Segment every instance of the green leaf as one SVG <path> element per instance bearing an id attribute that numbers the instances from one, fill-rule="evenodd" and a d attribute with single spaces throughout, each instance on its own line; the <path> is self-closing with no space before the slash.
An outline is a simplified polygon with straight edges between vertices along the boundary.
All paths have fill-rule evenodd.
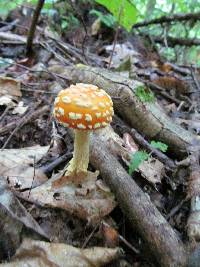
<path id="1" fill-rule="evenodd" d="M 90 12 L 90 14 L 95 15 L 99 18 L 102 23 L 103 23 L 108 27 L 113 27 L 115 25 L 116 21 L 115 17 L 114 16 L 110 14 L 106 14 L 106 15 L 99 11 L 94 9 L 93 8 Z"/>
<path id="2" fill-rule="evenodd" d="M 168 148 L 168 147 L 169 146 L 164 143 L 157 141 L 151 141 L 151 143 L 150 143 L 152 147 L 153 147 L 162 151 L 162 152 L 166 152 Z"/>
<path id="3" fill-rule="evenodd" d="M 129 173 L 130 175 L 138 168 L 141 163 L 149 158 L 149 154 L 145 151 L 137 151 L 137 152 L 133 154 L 129 167 Z"/>
<path id="4" fill-rule="evenodd" d="M 121 26 L 122 26 L 128 31 L 129 31 L 133 28 L 132 27 L 137 20 L 138 11 L 133 3 L 132 3 L 128 0 L 117 0 L 119 1 L 113 0 L 96 0 L 96 2 L 102 5 L 108 9 L 114 16 L 115 18 Z"/>
<path id="5" fill-rule="evenodd" d="M 143 86 L 138 86 L 136 89 L 136 96 L 143 102 L 155 102 L 155 97 L 153 93 L 147 88 Z"/>
<path id="6" fill-rule="evenodd" d="M 63 30 L 67 28 L 69 24 L 67 20 L 62 20 L 61 25 L 61 29 Z"/>

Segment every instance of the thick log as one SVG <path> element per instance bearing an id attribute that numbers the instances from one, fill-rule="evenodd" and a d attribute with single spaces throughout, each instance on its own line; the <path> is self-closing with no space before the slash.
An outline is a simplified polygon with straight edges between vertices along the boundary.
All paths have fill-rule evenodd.
<path id="1" fill-rule="evenodd" d="M 95 133 L 91 138 L 90 155 L 90 161 L 95 168 L 100 170 L 101 175 L 114 193 L 122 210 L 130 222 L 133 229 L 138 231 L 148 248 L 152 252 L 160 266 L 165 267 L 179 267 L 186 266 L 187 253 L 181 240 L 169 224 L 153 204 L 150 199 L 140 188 L 124 169 L 115 157 L 109 151 L 109 140 L 112 135 L 112 129 L 107 127 L 107 128 Z"/>
<path id="2" fill-rule="evenodd" d="M 192 144 L 195 135 L 193 135 L 172 121 L 165 113 L 156 101 L 152 103 L 141 101 L 136 95 L 137 87 L 144 85 L 137 81 L 128 79 L 120 75 L 104 69 L 89 67 L 83 65 L 79 65 L 76 67 L 60 67 L 52 66 L 49 70 L 63 75 L 71 79 L 71 82 L 76 83 L 76 82 L 91 83 L 103 88 L 113 99 L 115 112 L 117 113 L 133 127 L 151 139 L 163 141 L 164 143 L 168 144 L 171 150 L 178 155 L 185 152 L 188 145 Z"/>

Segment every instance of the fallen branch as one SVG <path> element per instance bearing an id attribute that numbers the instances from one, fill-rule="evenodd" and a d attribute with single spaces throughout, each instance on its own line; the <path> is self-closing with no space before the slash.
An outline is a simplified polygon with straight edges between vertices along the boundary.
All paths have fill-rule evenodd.
<path id="1" fill-rule="evenodd" d="M 170 36 L 166 36 L 166 38 L 161 38 L 163 37 L 153 35 L 153 36 L 150 37 L 157 43 L 160 43 L 164 45 L 166 45 L 166 42 L 169 47 L 175 47 L 176 45 L 185 46 L 189 46 L 189 47 L 194 45 L 195 46 L 199 46 L 200 44 L 200 39 L 194 38 L 195 39 L 183 38 L 177 38 Z"/>
<path id="2" fill-rule="evenodd" d="M 183 244 L 178 236 L 150 200 L 123 168 L 114 156 L 108 151 L 108 136 L 112 136 L 111 128 L 107 128 L 98 133 L 93 134 L 91 141 L 91 146 L 90 161 L 95 168 L 99 169 L 101 174 L 114 193 L 122 210 L 129 220 L 133 229 L 139 232 L 148 248 L 151 250 L 160 266 L 164 267 L 179 266 L 179 267 L 186 266 L 186 259 L 187 255 Z"/>
<path id="3" fill-rule="evenodd" d="M 178 14 L 176 14 L 169 16 L 163 16 L 159 18 L 154 19 L 147 21 L 145 21 L 134 24 L 133 28 L 138 28 L 150 25 L 155 24 L 169 23 L 177 21 L 181 22 L 182 21 L 192 20 L 196 21 L 199 20 L 200 16 L 200 12 L 195 12 L 197 13 Z"/>
<path id="4" fill-rule="evenodd" d="M 92 83 L 102 88 L 113 97 L 114 106 L 115 112 L 125 119 L 131 126 L 148 137 L 155 140 L 159 140 L 169 145 L 169 149 L 180 156 L 181 153 L 185 153 L 188 145 L 192 144 L 194 137 L 192 134 L 173 122 L 164 112 L 158 104 L 157 102 L 153 103 L 143 102 L 136 95 L 137 88 L 143 84 L 137 81 L 131 80 L 117 74 L 101 68 L 94 68 L 81 65 L 77 67 L 58 67 L 54 66 L 48 69 L 50 71 L 61 74 L 67 77 L 70 77 L 72 82 Z"/>

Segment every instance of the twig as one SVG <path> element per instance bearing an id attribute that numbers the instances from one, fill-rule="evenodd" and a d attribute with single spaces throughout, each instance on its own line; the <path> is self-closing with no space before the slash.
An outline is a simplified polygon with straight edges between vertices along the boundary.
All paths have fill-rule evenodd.
<path id="1" fill-rule="evenodd" d="M 19 21 L 19 19 L 15 19 L 14 21 L 7 23 L 3 22 L 3 24 L 7 24 L 6 25 L 0 28 L 1 33 L 2 32 L 6 32 L 11 30 L 16 26 Z"/>
<path id="2" fill-rule="evenodd" d="M 21 44 L 25 44 L 26 42 L 26 38 L 23 36 L 22 36 L 8 32 L 1 32 L 0 30 L 0 40 L 6 40 L 6 42 L 8 41 L 17 42 Z"/>
<path id="3" fill-rule="evenodd" d="M 88 237 L 84 242 L 82 246 L 82 249 L 85 248 L 89 241 L 93 235 L 94 233 L 100 225 L 99 222 L 94 228 Z"/>
<path id="4" fill-rule="evenodd" d="M 178 206 L 177 204 L 166 216 L 167 221 L 168 220 L 178 212 L 185 202 L 189 201 L 188 200 L 186 197 L 185 199 L 181 200 L 179 204 L 178 202 Z"/>
<path id="5" fill-rule="evenodd" d="M 134 24 L 133 28 L 137 28 L 147 26 L 154 24 L 170 23 L 176 21 L 197 20 L 195 21 L 199 20 L 200 16 L 200 12 L 195 12 L 197 13 L 178 14 L 175 14 L 171 16 L 163 16 L 159 18 L 154 19 L 147 21 L 145 21 Z"/>
<path id="6" fill-rule="evenodd" d="M 160 43 L 166 45 L 166 40 L 167 42 L 167 46 L 169 47 L 173 47 L 177 45 L 184 46 L 189 46 L 189 47 L 194 45 L 195 46 L 199 46 L 200 44 L 200 39 L 194 38 L 195 39 L 183 38 L 176 38 L 171 36 L 167 36 L 164 38 L 163 38 L 159 36 L 153 35 L 151 36 L 153 40 L 157 43 Z"/>
<path id="7" fill-rule="evenodd" d="M 131 245 L 123 236 L 119 235 L 119 240 L 121 241 L 130 249 L 135 253 L 138 254 L 140 253 L 140 251 Z"/>
<path id="8" fill-rule="evenodd" d="M 35 119 L 42 114 L 50 110 L 50 107 L 47 105 L 39 109 L 35 111 L 36 112 L 31 111 L 27 114 L 18 122 L 15 121 L 10 123 L 5 126 L 1 128 L 0 129 L 0 134 L 6 134 L 13 130 L 13 128 L 15 132 L 21 127 L 28 122 Z M 5 147 L 5 143 L 3 147 L 4 149 Z M 7 146 L 7 141 L 6 144 Z"/>
<path id="9" fill-rule="evenodd" d="M 29 199 L 31 191 L 33 187 L 33 185 L 35 178 L 36 171 L 35 167 L 36 163 L 36 158 L 34 155 L 34 165 L 33 163 L 34 170 L 32 182 L 29 192 L 28 197 Z"/>
<path id="10" fill-rule="evenodd" d="M 132 128 L 131 130 L 131 134 L 134 139 L 138 143 L 144 147 L 147 151 L 151 152 L 153 156 L 155 156 L 163 163 L 168 167 L 171 169 L 174 169 L 176 167 L 173 161 L 166 155 L 159 150 L 155 148 L 152 147 L 136 130 Z"/>
<path id="11" fill-rule="evenodd" d="M 51 172 L 62 163 L 65 162 L 72 157 L 72 152 L 68 152 L 66 153 L 58 158 L 57 158 L 52 162 L 47 165 L 40 168 L 44 174 L 45 173 L 47 175 Z"/>
<path id="12" fill-rule="evenodd" d="M 29 54 L 32 52 L 32 46 L 35 33 L 36 27 L 40 13 L 45 1 L 46 0 L 38 0 L 38 2 L 35 10 L 33 16 L 32 21 L 28 35 L 26 47 L 26 53 Z"/>

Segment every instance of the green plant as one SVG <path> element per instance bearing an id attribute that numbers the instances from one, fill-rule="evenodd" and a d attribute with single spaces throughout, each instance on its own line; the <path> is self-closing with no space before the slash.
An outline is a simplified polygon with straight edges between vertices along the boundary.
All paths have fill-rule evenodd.
<path id="1" fill-rule="evenodd" d="M 143 102 L 155 102 L 155 97 L 153 93 L 146 87 L 142 86 L 138 86 L 136 89 L 136 96 Z"/>
<path id="2" fill-rule="evenodd" d="M 129 167 L 129 175 L 130 175 L 138 168 L 140 164 L 149 158 L 149 154 L 145 151 L 138 151 L 136 152 L 132 155 L 132 156 Z"/>
<path id="3" fill-rule="evenodd" d="M 93 9 L 90 12 L 90 14 L 95 15 L 100 19 L 100 21 L 108 27 L 112 28 L 116 24 L 116 20 L 114 16 L 111 14 L 104 14 L 101 12 L 97 10 Z"/>
<path id="4" fill-rule="evenodd" d="M 158 149 L 163 152 L 166 152 L 168 148 L 168 145 L 164 143 L 157 141 L 152 140 L 150 144 L 151 144 L 152 147 Z"/>
<path id="5" fill-rule="evenodd" d="M 0 17 L 5 18 L 7 16 L 9 12 L 24 4 L 31 3 L 29 4 L 36 5 L 38 1 L 39 0 L 20 0 L 2 1 L 0 0 Z M 51 8 L 52 10 L 52 4 L 56 2 L 58 0 L 45 0 L 44 6 L 43 8 L 43 12 L 48 12 Z"/>
<path id="6" fill-rule="evenodd" d="M 133 25 L 137 20 L 138 11 L 135 6 L 131 1 L 127 0 L 117 0 L 119 1 L 113 0 L 94 0 L 98 3 L 102 5 L 108 9 L 108 11 L 112 13 L 118 23 L 122 26 L 128 31 L 130 31 L 131 30 Z"/>
<path id="7" fill-rule="evenodd" d="M 62 16 L 61 19 L 62 17 L 61 25 L 61 29 L 64 30 L 68 28 L 71 28 L 79 26 L 79 20 L 72 14 L 67 15 L 69 16 Z"/>
<path id="8" fill-rule="evenodd" d="M 130 176 L 136 169 L 138 169 L 139 165 L 146 160 L 148 160 L 151 155 L 151 153 L 147 153 L 146 151 L 142 150 L 135 152 L 132 156 L 129 166 L 129 170 L 128 171 Z M 150 144 L 151 144 L 152 147 L 161 150 L 162 152 L 166 152 L 168 148 L 168 146 L 164 143 L 157 141 L 152 140 Z"/>

